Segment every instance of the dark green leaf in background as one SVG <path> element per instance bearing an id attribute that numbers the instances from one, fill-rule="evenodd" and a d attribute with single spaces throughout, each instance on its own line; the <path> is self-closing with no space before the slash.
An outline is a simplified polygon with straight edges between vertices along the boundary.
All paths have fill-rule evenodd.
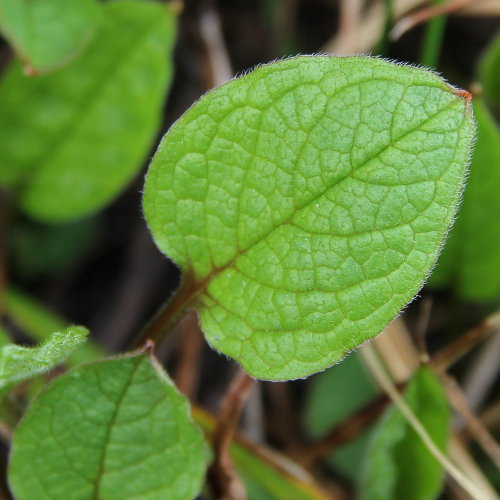
<path id="1" fill-rule="evenodd" d="M 100 7 L 97 0 L 0 0 L 0 30 L 13 47 L 26 66 L 28 71 L 35 72 L 45 71 L 64 64 L 80 53 L 95 33 L 100 20 Z"/>
<path id="2" fill-rule="evenodd" d="M 486 102 L 495 112 L 500 119 L 500 35 L 498 35 L 495 40 L 491 43 L 480 62 L 479 69 L 479 80 L 481 84 L 483 94 Z"/>
<path id="3" fill-rule="evenodd" d="M 162 106 L 171 77 L 171 54 L 175 33 L 175 16 L 168 4 L 149 2 L 116 1 L 103 5 L 103 18 L 101 28 L 84 54 L 65 68 L 50 75 L 28 78 L 23 75 L 19 64 L 13 64 L 0 85 L 0 151 L 0 184 L 20 190 L 20 205 L 31 216 L 50 222 L 70 220 L 94 212 L 113 199 L 132 177 L 141 165 L 156 133 L 162 111 Z"/>
<path id="4" fill-rule="evenodd" d="M 17 500 L 190 500 L 198 494 L 208 458 L 208 451 L 200 431 L 192 421 L 186 399 L 180 395 L 157 362 L 145 353 L 82 366 L 58 378 L 47 387 L 32 404 L 14 434 L 9 472 L 9 482 Z"/>
<path id="5" fill-rule="evenodd" d="M 473 103 L 474 113 L 477 123 L 477 139 L 462 204 L 457 220 L 435 270 L 431 282 L 436 285 L 442 285 L 449 281 L 463 298 L 480 301 L 491 300 L 500 297 L 500 196 L 499 192 L 500 180 L 500 130 L 482 99 L 475 96 Z"/>
<path id="6" fill-rule="evenodd" d="M 473 137 L 472 113 L 467 99 L 432 72 L 366 57 L 339 58 L 314 56 L 293 58 L 262 67 L 205 95 L 166 134 L 147 174 L 143 210 L 157 244 L 185 273 L 185 306 L 197 308 L 205 335 L 213 347 L 236 359 L 251 375 L 264 379 L 279 380 L 303 377 L 331 366 L 353 348 L 379 333 L 418 291 L 432 266 L 456 210 Z"/>
<path id="7" fill-rule="evenodd" d="M 311 436 L 316 439 L 320 438 L 355 412 L 360 410 L 378 395 L 378 391 L 363 365 L 358 353 L 354 352 L 338 364 L 326 371 L 312 377 L 305 409 L 304 423 Z M 364 458 L 369 440 L 370 432 L 366 431 L 353 441 L 331 453 L 327 461 L 337 471 L 352 480 L 358 480 L 360 473 L 360 464 Z"/>
<path id="8" fill-rule="evenodd" d="M 435 500 L 441 489 L 444 475 L 441 464 L 434 458 L 399 410 L 391 406 L 379 422 L 375 431 L 366 457 L 359 494 L 361 500 Z M 424 366 L 414 375 L 405 392 L 405 399 L 434 442 L 442 451 L 446 450 L 449 434 L 450 414 L 446 397 L 440 383 L 432 372 Z"/>
<path id="9" fill-rule="evenodd" d="M 98 223 L 95 217 L 91 217 L 57 225 L 41 223 L 27 217 L 17 217 L 11 225 L 7 243 L 10 268 L 19 280 L 28 282 L 56 274 L 64 270 L 81 259 L 90 245 L 96 239 Z"/>

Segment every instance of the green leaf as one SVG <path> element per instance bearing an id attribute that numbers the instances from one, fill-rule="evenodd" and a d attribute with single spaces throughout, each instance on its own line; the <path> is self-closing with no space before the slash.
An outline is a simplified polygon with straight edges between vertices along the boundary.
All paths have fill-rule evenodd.
<path id="1" fill-rule="evenodd" d="M 500 182 L 500 131 L 482 99 L 476 96 L 473 105 L 477 126 L 477 138 L 468 180 L 458 218 L 436 268 L 436 274 L 430 282 L 436 286 L 451 282 L 462 297 L 470 300 L 487 301 L 500 297 L 500 198 L 497 193 Z"/>
<path id="2" fill-rule="evenodd" d="M 8 288 L 4 290 L 4 305 L 5 313 L 14 324 L 33 340 L 41 342 L 45 342 L 53 332 L 64 330 L 68 327 L 68 323 L 24 293 L 14 288 Z M 91 342 L 87 342 L 72 354 L 66 361 L 67 366 L 75 366 L 82 363 L 100 359 L 104 356 L 104 352 L 95 344 Z"/>
<path id="3" fill-rule="evenodd" d="M 481 59 L 479 67 L 479 79 L 481 84 L 484 97 L 490 106 L 498 113 L 500 113 L 500 35 L 498 35 L 490 45 Z"/>
<path id="4" fill-rule="evenodd" d="M 11 44 L 31 72 L 45 71 L 66 63 L 78 54 L 94 35 L 100 19 L 100 9 L 98 3 L 94 0 L 63 1 L 59 0 L 32 0 L 28 1 L 10 0 L 0 0 L 0 30 Z"/>
<path id="5" fill-rule="evenodd" d="M 32 404 L 14 434 L 9 471 L 9 481 L 16 500 L 132 500 L 193 499 L 199 491 L 208 456 L 207 449 L 200 431 L 192 421 L 186 399 L 180 395 L 157 362 L 145 353 L 82 366 L 58 378 L 46 388 Z"/>
<path id="6" fill-rule="evenodd" d="M 311 477 L 295 463 L 283 455 L 262 446 L 258 446 L 237 435 L 230 447 L 230 453 L 238 472 L 246 487 L 248 500 L 325 500 L 329 499 L 313 481 Z M 216 419 L 212 416 L 199 408 L 195 408 L 193 412 L 194 419 L 211 438 L 216 426 Z"/>
<path id="7" fill-rule="evenodd" d="M 51 335 L 49 339 L 40 346 L 32 348 L 12 344 L 4 346 L 1 351 L 0 358 L 0 389 L 17 382 L 30 378 L 47 371 L 61 363 L 80 345 L 84 343 L 89 331 L 85 328 L 77 326 L 72 326 L 60 332 L 56 332 Z"/>
<path id="8" fill-rule="evenodd" d="M 304 423 L 306 428 L 311 436 L 317 439 L 323 436 L 354 413 L 360 410 L 377 396 L 378 392 L 362 363 L 358 353 L 354 352 L 338 364 L 326 371 L 313 377 L 306 402 Z M 351 480 L 358 480 L 360 472 L 359 465 L 365 454 L 369 441 L 370 433 L 367 429 L 355 440 L 337 449 L 329 455 L 328 462 L 334 469 Z"/>
<path id="9" fill-rule="evenodd" d="M 161 115 L 162 105 L 171 76 L 170 58 L 175 32 L 175 17 L 169 5 L 150 2 L 116 1 L 104 5 L 102 27 L 84 55 L 65 68 L 53 74 L 31 78 L 23 77 L 18 63 L 11 67 L 0 86 L 0 149 L 2 153 L 0 164 L 0 183 L 20 190 L 20 204 L 29 215 L 50 222 L 70 220 L 94 212 L 114 198 L 138 170 L 155 136 Z"/>
<path id="10" fill-rule="evenodd" d="M 211 346 L 238 360 L 253 377 L 276 380 L 304 377 L 334 364 L 353 348 L 379 333 L 418 291 L 433 264 L 456 209 L 473 136 L 473 122 L 467 99 L 431 72 L 367 57 L 342 58 L 314 56 L 293 58 L 262 67 L 207 94 L 182 117 L 165 136 L 148 172 L 144 196 L 144 214 L 159 248 L 180 266 L 185 276 L 181 307 L 194 307 L 199 311 L 202 327 Z"/>
<path id="11" fill-rule="evenodd" d="M 442 467 L 429 451 L 398 409 L 392 405 L 379 422 L 365 462 L 360 491 L 360 500 L 434 500 L 442 488 L 443 474 Z M 405 400 L 413 411 L 437 446 L 444 452 L 448 441 L 450 415 L 446 397 L 439 382 L 429 369 L 424 367 L 417 372 L 405 391 Z"/>

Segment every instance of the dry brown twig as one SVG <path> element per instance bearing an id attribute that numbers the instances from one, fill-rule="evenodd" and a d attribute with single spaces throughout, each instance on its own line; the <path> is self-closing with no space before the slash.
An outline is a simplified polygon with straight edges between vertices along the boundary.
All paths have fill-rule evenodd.
<path id="1" fill-rule="evenodd" d="M 240 369 L 234 378 L 223 400 L 217 426 L 214 433 L 212 443 L 215 455 L 215 459 L 209 470 L 208 475 L 211 486 L 215 496 L 219 500 L 246 500 L 246 493 L 244 485 L 238 475 L 230 453 L 230 446 L 235 434 L 244 404 L 255 381 Z"/>
<path id="2" fill-rule="evenodd" d="M 294 458 L 304 466 L 309 469 L 337 448 L 342 446 L 358 437 L 371 424 L 380 417 L 390 403 L 390 399 L 384 394 L 372 401 L 355 413 L 350 415 L 321 439 L 307 447 L 303 447 L 294 454 Z M 404 386 L 400 383 L 399 388 Z"/>
<path id="3" fill-rule="evenodd" d="M 441 373 L 440 378 L 447 393 L 448 399 L 457 413 L 464 419 L 469 429 L 471 434 L 487 455 L 489 456 L 496 466 L 500 468 L 500 447 L 493 437 L 470 408 L 466 397 L 455 378 L 447 374 Z"/>
<path id="4" fill-rule="evenodd" d="M 398 40 L 402 35 L 416 26 L 425 22 L 437 16 L 462 10 L 466 7 L 475 3 L 479 3 L 478 0 L 452 0 L 444 4 L 426 7 L 399 20 L 394 26 L 390 34 L 390 39 L 394 41 Z"/>
<path id="5" fill-rule="evenodd" d="M 476 345 L 495 331 L 500 330 L 500 310 L 488 317 L 477 326 L 467 332 L 453 342 L 449 344 L 436 354 L 432 358 L 429 363 L 430 367 L 438 374 L 444 372 L 459 359 L 470 351 Z"/>

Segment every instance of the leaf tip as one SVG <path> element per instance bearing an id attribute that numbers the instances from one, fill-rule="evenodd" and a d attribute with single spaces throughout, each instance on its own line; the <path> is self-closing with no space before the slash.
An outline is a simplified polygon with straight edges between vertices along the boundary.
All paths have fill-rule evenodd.
<path id="1" fill-rule="evenodd" d="M 466 90 L 452 87 L 452 92 L 457 96 L 465 100 L 467 104 L 470 104 L 471 100 L 472 100 L 473 94 Z"/>
<path id="2" fill-rule="evenodd" d="M 155 344 L 153 340 L 149 339 L 147 339 L 144 345 L 140 348 L 140 352 L 145 353 L 146 353 L 152 356 L 154 353 Z"/>

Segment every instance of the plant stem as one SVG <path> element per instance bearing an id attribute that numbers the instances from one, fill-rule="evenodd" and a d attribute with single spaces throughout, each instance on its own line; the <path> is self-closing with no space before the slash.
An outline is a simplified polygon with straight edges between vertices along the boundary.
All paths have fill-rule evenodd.
<path id="1" fill-rule="evenodd" d="M 439 61 L 439 59 L 446 21 L 446 17 L 443 15 L 437 15 L 428 21 L 421 50 L 420 61 L 421 64 L 428 67 L 437 69 Z M 436 6 L 443 4 L 443 0 L 434 0 L 433 5 Z"/>
<path id="2" fill-rule="evenodd" d="M 449 344 L 435 354 L 430 360 L 429 365 L 437 374 L 445 372 L 450 366 L 467 353 L 480 342 L 494 332 L 500 329 L 500 311 L 497 311 L 488 317 L 478 325 L 459 337 L 453 342 Z"/>
<path id="3" fill-rule="evenodd" d="M 213 446 L 215 454 L 215 460 L 209 470 L 209 476 L 211 484 L 217 499 L 225 499 L 242 500 L 246 499 L 246 493 L 244 485 L 238 475 L 230 453 L 230 446 L 233 440 L 243 407 L 254 384 L 255 380 L 250 377 L 243 371 L 239 370 L 232 382 L 223 400 L 218 420 L 218 424 L 214 431 L 213 438 Z"/>
<path id="4" fill-rule="evenodd" d="M 193 276 L 188 274 L 184 276 L 179 287 L 174 294 L 159 310 L 153 318 L 145 327 L 141 332 L 133 345 L 138 348 L 148 341 L 153 341 L 159 349 L 162 344 L 173 329 L 183 318 L 193 303 L 196 297 L 206 284 L 205 282 L 200 283 L 195 280 Z"/>

